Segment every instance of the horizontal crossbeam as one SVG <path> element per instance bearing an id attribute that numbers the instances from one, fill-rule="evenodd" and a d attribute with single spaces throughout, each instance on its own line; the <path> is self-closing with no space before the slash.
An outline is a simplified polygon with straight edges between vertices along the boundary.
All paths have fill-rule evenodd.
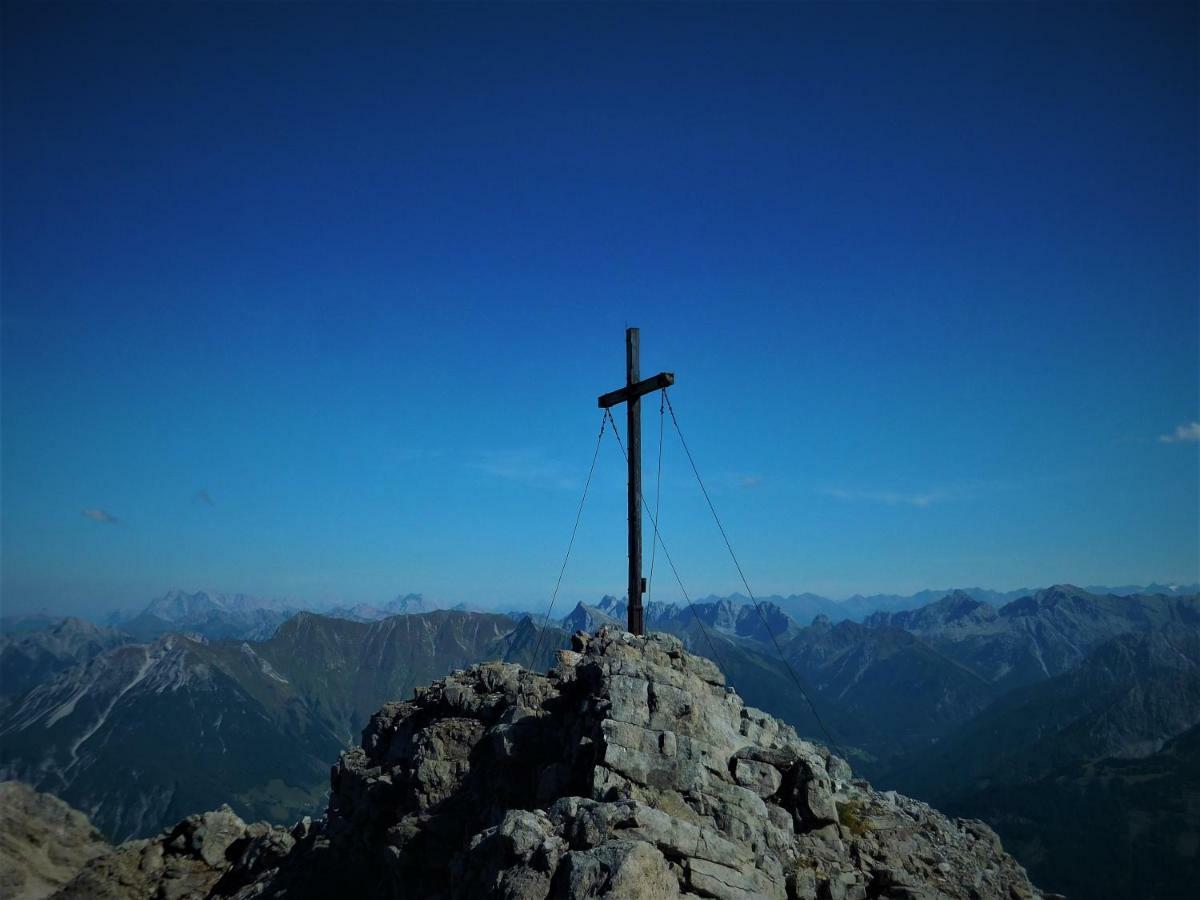
<path id="1" fill-rule="evenodd" d="M 670 386 L 674 385 L 674 373 L 663 372 L 649 378 L 603 395 L 598 398 L 598 408 L 610 408 L 621 403 Z"/>

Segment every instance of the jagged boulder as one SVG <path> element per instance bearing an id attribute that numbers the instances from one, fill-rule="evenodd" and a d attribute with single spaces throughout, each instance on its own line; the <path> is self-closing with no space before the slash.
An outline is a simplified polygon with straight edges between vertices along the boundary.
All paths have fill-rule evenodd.
<path id="1" fill-rule="evenodd" d="M 286 829 L 261 823 L 247 825 L 226 805 L 218 810 L 191 816 L 153 839 L 131 841 L 96 859 L 54 896 L 63 900 L 191 900 L 231 893 L 284 859 L 294 846 L 295 840 Z"/>
<path id="2" fill-rule="evenodd" d="M 639 638 L 611 628 L 575 636 L 573 649 L 546 675 L 501 662 L 476 666 L 416 691 L 412 700 L 387 704 L 370 719 L 359 748 L 346 752 L 332 770 L 329 808 L 322 820 L 296 829 L 284 842 L 276 831 L 250 836 L 251 826 L 208 820 L 152 841 L 124 845 L 116 853 L 171 855 L 194 879 L 198 896 L 249 898 L 330 896 L 462 898 L 773 898 L 1032 898 L 1040 895 L 989 828 L 978 822 L 948 819 L 922 803 L 854 781 L 848 765 L 824 748 L 799 738 L 791 727 L 744 704 L 712 662 L 685 652 L 679 640 L 659 633 Z M 101 876 L 103 859 L 80 878 Z"/>

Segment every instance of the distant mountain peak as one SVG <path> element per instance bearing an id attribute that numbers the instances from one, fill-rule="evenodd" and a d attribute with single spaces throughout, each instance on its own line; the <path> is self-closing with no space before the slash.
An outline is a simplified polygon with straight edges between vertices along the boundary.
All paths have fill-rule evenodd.
<path id="1" fill-rule="evenodd" d="M 603 626 L 611 626 L 623 628 L 625 623 L 618 621 L 615 617 L 608 614 L 597 607 L 591 606 L 580 601 L 571 612 L 562 619 L 562 626 L 568 633 L 578 631 L 592 632 Z"/>
<path id="2" fill-rule="evenodd" d="M 1040 594 L 1064 596 L 1090 596 L 1089 592 L 1082 588 L 1069 583 L 1056 583 L 1036 593 Z"/>
<path id="3" fill-rule="evenodd" d="M 912 611 L 909 615 L 916 617 L 926 610 L 935 614 L 942 624 L 948 624 L 965 619 L 977 620 L 994 618 L 996 614 L 995 609 L 989 603 L 979 600 L 966 591 L 956 590 L 935 603 L 918 610 Z"/>
<path id="4" fill-rule="evenodd" d="M 972 593 L 962 589 L 954 589 L 945 596 L 944 600 L 952 601 L 956 604 L 977 604 L 981 602 L 975 599 Z"/>
<path id="5" fill-rule="evenodd" d="M 417 614 L 431 612 L 441 608 L 441 604 L 426 598 L 420 593 L 408 593 L 397 597 L 385 605 L 384 609 L 390 614 Z"/>
<path id="6" fill-rule="evenodd" d="M 596 605 L 595 608 L 601 612 L 619 621 L 625 619 L 627 615 L 627 605 L 623 598 L 618 598 L 612 595 L 604 595 Z"/>

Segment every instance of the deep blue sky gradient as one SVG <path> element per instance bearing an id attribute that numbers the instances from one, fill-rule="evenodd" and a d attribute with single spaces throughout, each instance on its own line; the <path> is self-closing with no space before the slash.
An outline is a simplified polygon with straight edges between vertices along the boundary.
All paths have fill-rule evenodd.
<path id="1" fill-rule="evenodd" d="M 1200 442 L 1159 440 L 1200 418 L 1196 5 L 516 5 L 8 5 L 3 17 L 2 592 L 4 611 L 138 606 L 171 587 L 242 591 L 314 601 L 381 602 L 406 591 L 483 604 L 545 604 L 555 580 L 600 420 L 594 397 L 622 382 L 624 325 L 642 327 L 643 371 L 675 370 L 674 404 L 756 591 L 832 594 L 971 584 L 1117 583 L 1199 579 Z M 560 605 L 623 590 L 624 476 L 618 449 L 607 440 Z M 676 442 L 666 442 L 663 532 L 692 593 L 727 592 L 739 586 Z M 658 406 L 645 410 L 647 486 L 652 487 Z M 679 596 L 659 569 L 659 597 Z"/>

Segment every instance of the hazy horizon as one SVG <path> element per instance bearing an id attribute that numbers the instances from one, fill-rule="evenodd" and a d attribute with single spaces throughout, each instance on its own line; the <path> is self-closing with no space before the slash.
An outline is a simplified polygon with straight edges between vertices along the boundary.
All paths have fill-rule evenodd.
<path id="1" fill-rule="evenodd" d="M 320 612 L 363 605 L 378 608 L 405 597 L 421 597 L 436 608 L 445 609 L 460 605 L 489 612 L 524 612 L 544 614 L 548 611 L 548 599 L 525 601 L 514 598 L 494 598 L 490 600 L 472 601 L 414 591 L 402 591 L 372 600 L 349 602 L 333 598 L 312 599 L 296 596 L 269 596 L 234 590 L 170 588 L 142 601 L 107 607 L 92 608 L 88 603 L 76 606 L 0 607 L 0 616 L 24 616 L 28 615 L 71 616 L 100 621 L 114 614 L 130 615 L 139 613 L 155 602 L 176 593 L 218 595 L 229 597 L 241 596 L 268 604 L 281 604 L 293 609 Z M 814 596 L 839 604 L 860 598 L 885 597 L 912 597 L 922 593 L 947 594 L 956 590 L 980 590 L 1003 594 L 1037 591 L 1060 585 L 1070 585 L 1089 591 L 1101 588 L 1123 590 L 1134 587 L 1145 588 L 1153 585 L 1175 588 L 1196 588 L 1199 582 L 1154 579 L 1143 582 L 1116 583 L 1103 585 L 1066 580 L 1007 588 L 976 584 L 967 584 L 900 590 L 861 591 L 845 595 L 832 596 L 804 590 L 775 591 L 766 593 L 755 591 L 755 598 L 760 601 L 776 598 Z M 579 602 L 593 607 L 607 595 L 625 601 L 625 591 L 610 591 L 593 596 L 559 596 L 551 612 L 552 617 L 559 617 L 572 610 Z M 743 589 L 718 593 L 703 590 L 689 596 L 693 603 L 746 595 Z M 667 602 L 684 603 L 681 598 Z"/>

